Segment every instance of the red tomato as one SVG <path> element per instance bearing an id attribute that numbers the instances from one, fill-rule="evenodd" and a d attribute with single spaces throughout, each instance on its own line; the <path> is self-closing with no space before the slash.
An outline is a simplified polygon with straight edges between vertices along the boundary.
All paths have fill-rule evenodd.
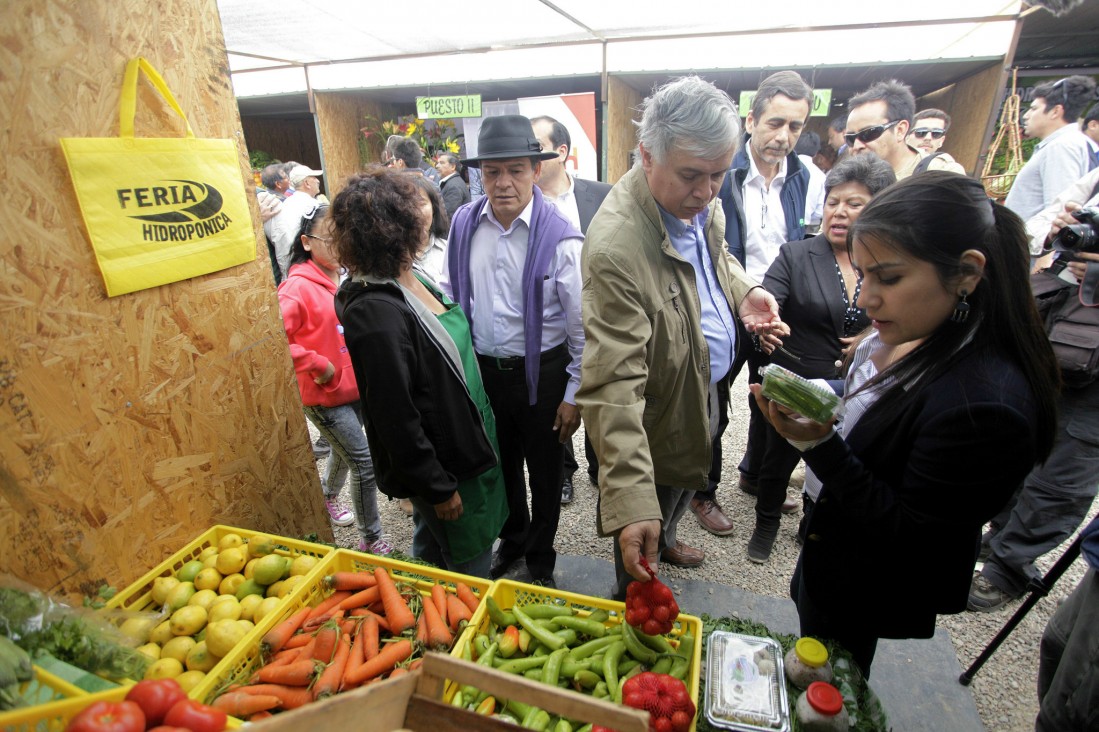
<path id="1" fill-rule="evenodd" d="M 167 713 L 178 701 L 188 697 L 176 680 L 171 678 L 143 680 L 134 685 L 126 695 L 125 699 L 138 704 L 144 712 L 147 726 L 154 727 L 160 725 Z"/>
<path id="2" fill-rule="evenodd" d="M 164 724 L 168 726 L 183 727 L 195 732 L 222 732 L 225 728 L 227 721 L 227 715 L 223 712 L 190 699 L 183 699 L 175 704 L 169 711 L 164 720 Z"/>
<path id="3" fill-rule="evenodd" d="M 145 718 L 140 706 L 130 701 L 124 701 L 117 703 L 103 701 L 95 703 L 89 706 L 73 718 L 66 728 L 66 732 L 143 732 L 145 728 Z"/>
<path id="4" fill-rule="evenodd" d="M 147 730 L 147 732 L 192 732 L 186 728 L 182 727 L 169 726 L 165 725 L 161 725 Z"/>

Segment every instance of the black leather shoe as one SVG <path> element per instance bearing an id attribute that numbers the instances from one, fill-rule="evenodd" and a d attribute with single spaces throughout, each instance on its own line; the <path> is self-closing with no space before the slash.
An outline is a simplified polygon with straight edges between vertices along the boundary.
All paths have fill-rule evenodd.
<path id="1" fill-rule="evenodd" d="M 562 484 L 560 503 L 563 505 L 571 503 L 574 495 L 574 489 L 572 477 L 571 475 L 565 477 Z"/>
<path id="2" fill-rule="evenodd" d="M 498 579 L 509 571 L 514 564 L 518 561 L 519 557 L 508 557 L 503 555 L 497 551 L 493 556 L 490 568 L 490 576 L 493 580 Z"/>

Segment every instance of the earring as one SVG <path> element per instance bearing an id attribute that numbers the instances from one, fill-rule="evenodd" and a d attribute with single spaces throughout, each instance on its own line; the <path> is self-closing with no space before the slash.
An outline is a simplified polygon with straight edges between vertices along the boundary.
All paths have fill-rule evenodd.
<path id="1" fill-rule="evenodd" d="M 967 320 L 970 310 L 970 306 L 967 301 L 968 292 L 964 289 L 960 291 L 959 301 L 949 319 L 955 323 L 963 323 Z"/>

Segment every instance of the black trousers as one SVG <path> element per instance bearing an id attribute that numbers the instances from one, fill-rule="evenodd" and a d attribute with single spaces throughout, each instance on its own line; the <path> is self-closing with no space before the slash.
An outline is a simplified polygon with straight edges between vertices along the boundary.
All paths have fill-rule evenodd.
<path id="1" fill-rule="evenodd" d="M 573 444 L 571 439 L 564 444 L 565 449 L 563 459 L 563 478 L 567 476 L 570 477 L 577 471 L 579 467 L 574 454 Z M 584 450 L 588 465 L 587 471 L 590 476 L 597 476 L 598 466 L 598 460 L 593 447 L 585 429 L 584 440 Z"/>
<path id="2" fill-rule="evenodd" d="M 501 531 L 499 555 L 512 561 L 524 556 L 533 579 L 552 578 L 557 556 L 553 546 L 559 522 L 564 447 L 553 428 L 558 408 L 563 399 L 568 380 L 566 368 L 570 360 L 567 348 L 556 348 L 542 354 L 536 403 L 530 406 L 524 367 L 502 370 L 493 365 L 489 359 L 480 358 L 483 382 L 495 416 L 509 515 Z M 529 476 L 530 490 L 530 507 L 528 511 L 524 462 Z"/>

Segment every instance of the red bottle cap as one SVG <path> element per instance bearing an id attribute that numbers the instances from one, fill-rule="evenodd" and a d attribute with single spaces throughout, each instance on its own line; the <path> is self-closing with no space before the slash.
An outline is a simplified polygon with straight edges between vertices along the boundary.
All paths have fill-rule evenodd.
<path id="1" fill-rule="evenodd" d="M 843 698 L 841 693 L 829 683 L 818 681 L 810 684 L 806 692 L 809 703 L 816 711 L 826 715 L 833 716 L 839 713 L 843 707 Z"/>

